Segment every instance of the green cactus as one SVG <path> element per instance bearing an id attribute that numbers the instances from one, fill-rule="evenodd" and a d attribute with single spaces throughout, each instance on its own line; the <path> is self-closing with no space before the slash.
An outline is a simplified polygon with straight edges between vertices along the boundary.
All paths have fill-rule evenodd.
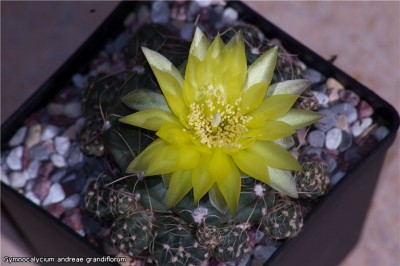
<path id="1" fill-rule="evenodd" d="M 150 255 L 158 265 L 199 265 L 208 260 L 209 255 L 204 247 L 203 248 L 195 238 L 194 230 L 187 225 L 184 221 L 176 217 L 170 216 L 164 216 L 156 219 L 156 232 L 150 250 Z"/>
<path id="2" fill-rule="evenodd" d="M 287 200 L 278 200 L 274 205 L 274 206 L 267 214 L 262 221 L 262 227 L 269 236 L 274 239 L 284 239 L 293 237 L 297 235 L 300 231 L 303 225 L 303 218 L 299 206 L 295 202 Z"/>
<path id="3" fill-rule="evenodd" d="M 326 192 L 328 185 L 330 181 L 326 166 L 324 164 L 314 161 L 306 161 L 302 165 L 303 172 L 297 172 L 294 176 L 299 194 L 299 197 L 305 199 L 310 198 L 315 199 L 321 196 Z"/>
<path id="4" fill-rule="evenodd" d="M 153 219 L 152 213 L 143 211 L 141 211 L 132 214 L 125 218 L 117 219 L 114 222 L 111 228 L 110 237 L 111 241 L 117 249 L 132 257 L 137 256 L 148 248 L 151 240 L 152 239 Z"/>
<path id="5" fill-rule="evenodd" d="M 98 179 L 94 181 L 89 184 L 87 192 L 85 196 L 85 206 L 88 211 L 96 217 L 100 219 L 108 219 L 111 215 L 111 210 L 109 207 L 109 198 L 110 190 L 109 185 L 112 181 L 112 178 L 106 174 L 102 174 Z"/>
<path id="6" fill-rule="evenodd" d="M 224 262 L 238 263 L 244 256 L 248 252 L 249 244 L 249 238 L 245 229 L 246 229 L 247 225 L 245 224 L 240 224 L 235 226 L 228 226 L 218 230 L 218 235 L 220 236 L 220 240 L 218 244 L 214 249 L 212 253 L 215 258 L 219 261 Z"/>

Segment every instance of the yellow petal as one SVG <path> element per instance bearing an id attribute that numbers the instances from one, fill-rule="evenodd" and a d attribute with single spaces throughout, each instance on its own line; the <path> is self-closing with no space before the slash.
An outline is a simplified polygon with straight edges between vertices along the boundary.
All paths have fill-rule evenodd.
<path id="1" fill-rule="evenodd" d="M 184 145 L 180 147 L 178 155 L 178 168 L 181 169 L 192 169 L 197 166 L 198 162 L 199 162 L 200 154 L 196 147 L 192 145 Z"/>
<path id="2" fill-rule="evenodd" d="M 231 164 L 229 156 L 223 153 L 220 149 L 216 149 L 213 154 L 209 165 L 208 168 L 209 173 L 212 175 L 215 180 L 221 180 L 230 172 Z"/>
<path id="3" fill-rule="evenodd" d="M 120 122 L 155 131 L 159 130 L 161 126 L 165 123 L 171 123 L 179 126 L 180 124 L 179 120 L 172 114 L 168 112 L 158 109 L 148 109 L 138 112 L 137 112 L 119 119 Z"/>
<path id="4" fill-rule="evenodd" d="M 143 52 L 146 58 L 150 65 L 152 70 L 156 77 L 160 87 L 167 101 L 169 106 L 175 115 L 179 116 L 186 108 L 184 104 L 182 90 L 183 80 L 182 76 L 177 68 L 166 58 L 157 52 L 156 52 L 144 47 L 142 47 Z"/>
<path id="5" fill-rule="evenodd" d="M 149 164 L 151 160 L 154 156 L 160 149 L 166 145 L 166 144 L 162 139 L 158 139 L 154 141 L 146 148 L 146 149 L 137 156 L 134 159 L 128 166 L 126 170 L 126 173 L 138 173 L 143 172 L 147 169 Z"/>
<path id="6" fill-rule="evenodd" d="M 176 146 L 167 144 L 160 148 L 159 148 L 152 158 L 144 175 L 149 176 L 172 173 L 177 170 L 178 160 L 178 152 L 179 148 Z"/>
<path id="7" fill-rule="evenodd" d="M 278 47 L 276 46 L 267 51 L 256 60 L 249 68 L 247 73 L 247 77 L 245 82 L 243 90 L 245 91 L 255 84 L 262 82 L 266 82 L 268 87 L 270 84 L 276 64 L 278 51 Z"/>
<path id="8" fill-rule="evenodd" d="M 224 213 L 228 210 L 228 206 L 226 201 L 224 197 L 221 192 L 216 183 L 211 187 L 211 188 L 208 193 L 210 201 L 210 202 L 219 212 Z"/>
<path id="9" fill-rule="evenodd" d="M 208 155 L 202 155 L 199 160 L 199 162 L 197 166 L 193 169 L 192 174 L 192 182 L 194 198 L 194 201 L 197 202 L 207 193 L 215 182 L 214 178 L 210 175 L 208 171 L 208 167 L 210 160 L 210 156 Z"/>
<path id="10" fill-rule="evenodd" d="M 157 132 L 156 135 L 161 138 L 165 140 L 166 142 L 177 145 L 184 145 L 190 143 L 190 134 L 181 126 L 183 125 L 178 125 L 171 123 L 164 123 Z"/>
<path id="11" fill-rule="evenodd" d="M 286 123 L 279 121 L 269 120 L 268 119 L 263 126 L 255 129 L 251 129 L 246 135 L 251 136 L 249 137 L 254 137 L 260 140 L 269 141 L 283 138 L 289 136 L 290 136 L 295 133 L 295 131 L 292 126 Z"/>
<path id="12" fill-rule="evenodd" d="M 139 89 L 131 92 L 121 98 L 121 101 L 128 107 L 132 109 L 142 111 L 140 110 L 153 109 L 159 109 L 163 110 L 167 112 L 172 112 L 168 105 L 164 95 L 150 90 L 144 89 Z"/>
<path id="13" fill-rule="evenodd" d="M 191 54 L 200 60 L 203 60 L 206 54 L 209 47 L 209 42 L 207 38 L 204 34 L 199 27 L 196 27 L 195 33 L 192 41 L 189 53 Z"/>
<path id="14" fill-rule="evenodd" d="M 175 171 L 171 176 L 171 179 L 169 183 L 169 187 L 166 194 L 166 206 L 167 208 L 171 208 L 175 205 L 192 189 L 191 176 L 191 171 L 187 170 L 177 170 L 179 171 Z"/>
<path id="15" fill-rule="evenodd" d="M 279 145 L 275 143 L 267 141 L 256 141 L 247 150 L 263 158 L 264 162 L 269 166 L 276 168 L 279 168 L 289 170 L 294 170 L 301 171 L 301 167 L 297 161 L 291 153 L 284 149 Z"/>
<path id="16" fill-rule="evenodd" d="M 231 155 L 235 163 L 243 173 L 252 177 L 255 179 L 259 180 L 264 183 L 269 184 L 269 176 L 267 168 L 265 161 L 262 157 L 257 154 L 250 152 L 246 150 L 239 150 L 237 153 Z"/>
<path id="17" fill-rule="evenodd" d="M 221 63 L 219 71 L 221 83 L 223 87 L 226 91 L 231 103 L 235 101 L 239 96 L 243 87 L 246 78 L 247 72 L 247 60 L 245 52 L 245 47 L 242 32 L 238 31 L 225 46 L 222 52 L 222 56 Z"/>
<path id="18" fill-rule="evenodd" d="M 311 86 L 311 82 L 309 80 L 303 79 L 297 79 L 295 80 L 289 80 L 281 82 L 275 83 L 269 86 L 267 93 L 267 97 L 280 94 L 295 94 L 300 95 L 307 89 Z"/>
<path id="19" fill-rule="evenodd" d="M 290 125 L 295 129 L 299 129 L 312 124 L 324 117 L 324 115 L 320 113 L 306 110 L 298 109 L 291 109 L 290 111 L 283 116 L 277 119 Z"/>
<path id="20" fill-rule="evenodd" d="M 243 93 L 241 98 L 240 107 L 243 113 L 246 114 L 255 109 L 263 102 L 266 91 L 267 91 L 268 85 L 266 82 L 261 82 L 253 85 L 245 91 Z"/>
<path id="21" fill-rule="evenodd" d="M 255 117 L 253 118 L 261 117 L 265 120 L 269 119 L 272 120 L 276 119 L 286 114 L 291 108 L 299 96 L 291 94 L 278 94 L 280 95 L 275 95 L 263 100 L 263 102 L 253 111 L 249 115 Z"/>
<path id="22" fill-rule="evenodd" d="M 279 192 L 294 198 L 298 198 L 298 194 L 296 186 L 296 184 L 292 175 L 289 171 L 282 170 L 270 167 L 268 167 L 268 169 L 270 176 L 270 186 Z"/>

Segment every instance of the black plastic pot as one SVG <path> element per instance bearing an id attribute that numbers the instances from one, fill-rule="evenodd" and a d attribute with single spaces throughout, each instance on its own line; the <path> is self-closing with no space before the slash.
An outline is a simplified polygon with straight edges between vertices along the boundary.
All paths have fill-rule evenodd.
<path id="1" fill-rule="evenodd" d="M 242 18 L 250 23 L 257 25 L 267 36 L 280 39 L 284 47 L 291 52 L 299 55 L 300 59 L 309 66 L 319 71 L 328 77 L 334 77 L 346 87 L 350 87 L 363 99 L 369 102 L 390 132 L 375 148 L 347 173 L 345 177 L 324 197 L 320 200 L 316 206 L 306 218 L 304 227 L 300 235 L 285 242 L 268 261 L 265 265 L 335 265 L 339 263 L 356 243 L 359 237 L 387 149 L 394 141 L 399 124 L 399 117 L 395 109 L 373 92 L 294 39 L 258 14 L 240 2 L 231 2 L 231 6 L 238 10 Z M 99 257 L 106 256 L 102 252 L 61 222 L 5 184 L 1 184 L 1 194 L 2 205 L 8 212 L 37 255 L 47 257 Z M 45 105 L 44 99 L 54 96 L 60 88 L 70 80 L 71 76 L 75 73 L 102 49 L 107 40 L 117 35 L 123 28 L 124 19 L 138 4 L 134 2 L 122 2 L 100 27 L 96 31 L 45 84 L 12 115 L 2 126 L 1 144 L 3 149 L 12 135 L 23 123 L 24 119 L 32 113 Z"/>

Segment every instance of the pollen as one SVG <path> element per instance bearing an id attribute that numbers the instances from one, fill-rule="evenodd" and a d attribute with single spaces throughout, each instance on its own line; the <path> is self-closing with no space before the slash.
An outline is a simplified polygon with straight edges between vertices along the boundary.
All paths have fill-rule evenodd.
<path id="1" fill-rule="evenodd" d="M 252 117 L 243 115 L 239 106 L 241 98 L 236 99 L 233 103 L 229 103 L 222 88 L 215 88 L 211 86 L 207 86 L 203 91 L 202 96 L 199 101 L 195 102 L 190 105 L 190 111 L 188 115 L 188 123 L 193 135 L 204 145 L 210 148 L 218 147 L 219 148 L 224 148 L 229 150 L 241 148 L 241 141 L 248 130 L 246 124 Z"/>

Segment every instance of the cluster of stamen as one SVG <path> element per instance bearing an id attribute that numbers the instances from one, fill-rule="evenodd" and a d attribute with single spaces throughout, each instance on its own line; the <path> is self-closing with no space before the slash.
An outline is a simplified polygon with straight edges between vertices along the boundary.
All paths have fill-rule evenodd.
<path id="1" fill-rule="evenodd" d="M 238 98 L 234 103 L 228 103 L 227 98 L 222 88 L 215 88 L 209 85 L 204 91 L 200 101 L 195 102 L 190 105 L 190 111 L 188 117 L 188 123 L 194 134 L 199 140 L 203 144 L 210 148 L 215 147 L 230 149 L 240 148 L 240 141 L 248 129 L 245 125 L 252 117 L 243 115 L 239 106 L 241 98 Z"/>

